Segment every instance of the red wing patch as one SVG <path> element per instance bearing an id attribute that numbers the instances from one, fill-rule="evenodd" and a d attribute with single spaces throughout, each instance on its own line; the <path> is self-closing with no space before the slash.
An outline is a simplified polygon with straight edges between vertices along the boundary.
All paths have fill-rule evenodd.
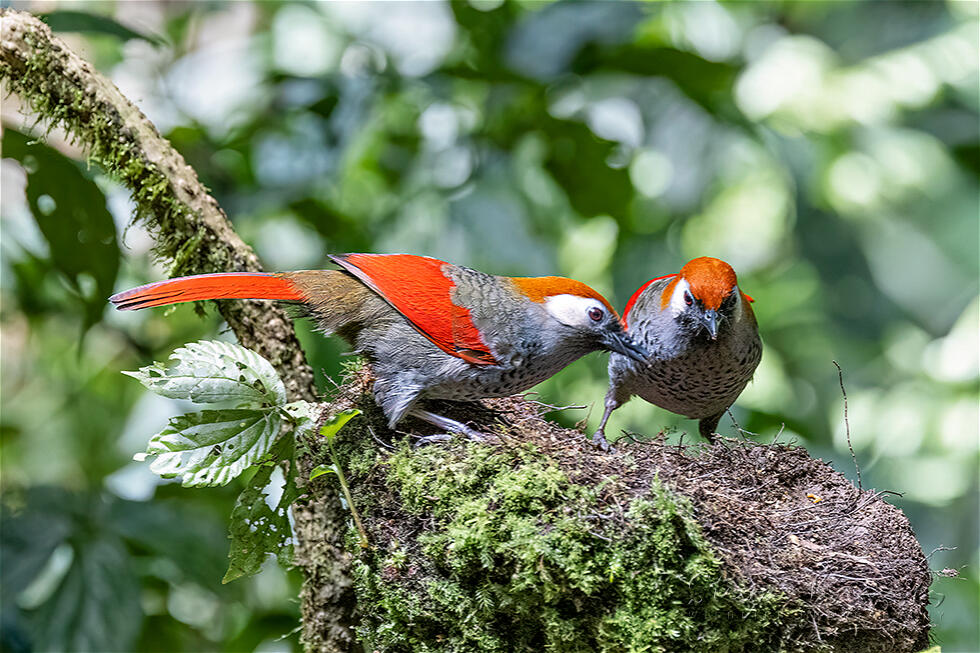
<path id="1" fill-rule="evenodd" d="M 627 303 L 623 313 L 623 322 L 625 326 L 627 323 L 629 313 L 641 294 L 652 284 L 657 281 L 675 276 L 675 274 L 671 274 L 655 278 L 650 280 L 641 286 L 630 298 Z"/>
<path id="2" fill-rule="evenodd" d="M 329 257 L 337 264 L 352 274 L 382 297 L 411 323 L 413 327 L 444 352 L 476 365 L 492 365 L 497 363 L 473 322 L 469 310 L 452 302 L 451 295 L 454 284 L 442 271 L 448 263 L 434 258 L 405 254 L 348 254 Z"/>

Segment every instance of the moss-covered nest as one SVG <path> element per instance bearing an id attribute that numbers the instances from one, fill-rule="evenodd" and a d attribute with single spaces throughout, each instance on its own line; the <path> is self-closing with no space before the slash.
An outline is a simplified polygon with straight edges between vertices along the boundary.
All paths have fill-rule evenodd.
<path id="1" fill-rule="evenodd" d="M 905 516 L 873 491 L 859 492 L 846 478 L 799 447 L 728 441 L 712 446 L 682 447 L 656 441 L 619 443 L 614 453 L 597 452 L 582 432 L 562 428 L 541 418 L 546 406 L 516 398 L 484 401 L 480 404 L 435 404 L 433 408 L 498 436 L 480 444 L 460 439 L 413 449 L 410 438 L 388 431 L 362 377 L 341 388 L 334 408 L 358 407 L 365 413 L 342 430 L 337 442 L 355 506 L 368 532 L 371 547 L 361 550 L 354 529 L 348 540 L 360 613 L 358 631 L 367 652 L 397 651 L 829 651 L 882 652 L 917 651 L 928 646 L 927 596 L 931 575 Z M 433 432 L 429 426 L 407 420 L 402 425 L 411 436 Z M 321 491 L 334 490 L 323 476 Z"/>

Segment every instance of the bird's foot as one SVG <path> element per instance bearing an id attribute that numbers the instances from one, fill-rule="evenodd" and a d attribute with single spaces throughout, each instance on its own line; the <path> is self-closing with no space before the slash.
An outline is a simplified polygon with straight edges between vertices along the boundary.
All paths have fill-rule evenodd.
<path id="1" fill-rule="evenodd" d="M 436 442 L 446 442 L 452 439 L 453 432 L 462 434 L 472 441 L 481 442 L 485 440 L 485 435 L 458 421 L 420 409 L 415 409 L 410 412 L 414 416 L 438 427 L 446 430 L 449 432 L 422 437 L 417 441 L 415 446 L 422 446 Z"/>
<path id="2" fill-rule="evenodd" d="M 436 443 L 450 442 L 453 436 L 449 433 L 442 433 L 419 437 L 413 444 L 413 448 L 418 448 Z"/>
<path id="3" fill-rule="evenodd" d="M 608 453 L 614 451 L 605 437 L 603 430 L 597 430 L 592 437 L 592 441 L 593 445 L 604 452 Z"/>

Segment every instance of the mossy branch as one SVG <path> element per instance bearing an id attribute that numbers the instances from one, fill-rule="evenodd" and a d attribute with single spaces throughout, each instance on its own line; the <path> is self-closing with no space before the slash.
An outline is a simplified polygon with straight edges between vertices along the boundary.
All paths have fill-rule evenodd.
<path id="1" fill-rule="evenodd" d="M 235 233 L 225 213 L 184 159 L 131 101 L 111 82 L 68 48 L 42 21 L 28 13 L 0 7 L 0 80 L 49 126 L 60 126 L 86 151 L 88 158 L 130 189 L 136 208 L 135 219 L 148 227 L 156 239 L 154 254 L 171 265 L 171 275 L 227 271 L 261 271 L 256 253 Z M 349 626 L 353 607 L 346 561 L 340 542 L 345 515 L 335 495 L 296 509 L 297 561 L 304 568 L 308 581 L 304 589 L 305 612 L 318 615 L 318 623 L 304 623 L 304 639 L 311 648 L 326 651 L 348 651 L 351 639 Z M 275 366 L 292 399 L 315 399 L 313 375 L 287 315 L 270 301 L 217 302 L 219 311 L 243 345 L 261 354 Z M 299 471 L 305 478 L 310 466 Z"/>

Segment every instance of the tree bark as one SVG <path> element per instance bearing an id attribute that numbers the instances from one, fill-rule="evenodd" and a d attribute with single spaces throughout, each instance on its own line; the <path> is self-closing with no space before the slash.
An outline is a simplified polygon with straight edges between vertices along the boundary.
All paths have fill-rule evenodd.
<path id="1" fill-rule="evenodd" d="M 62 127 L 85 150 L 90 159 L 129 188 L 137 207 L 136 219 L 147 225 L 157 240 L 155 255 L 171 263 L 172 275 L 226 271 L 260 271 L 261 265 L 253 250 L 237 235 L 223 210 L 182 157 L 135 105 L 126 98 L 115 85 L 69 49 L 42 21 L 26 12 L 0 8 L 0 80 L 46 122 Z M 294 506 L 296 546 L 294 558 L 305 574 L 302 615 L 316 616 L 303 622 L 303 641 L 310 650 L 333 652 L 350 651 L 354 643 L 351 630 L 354 602 L 348 570 L 349 559 L 342 545 L 346 517 L 337 495 L 331 494 Z M 285 384 L 291 400 L 315 400 L 316 392 L 312 373 L 287 315 L 271 301 L 217 302 L 219 311 L 242 344 L 271 361 Z M 299 483 L 304 484 L 309 474 L 309 461 L 300 460 Z"/>

